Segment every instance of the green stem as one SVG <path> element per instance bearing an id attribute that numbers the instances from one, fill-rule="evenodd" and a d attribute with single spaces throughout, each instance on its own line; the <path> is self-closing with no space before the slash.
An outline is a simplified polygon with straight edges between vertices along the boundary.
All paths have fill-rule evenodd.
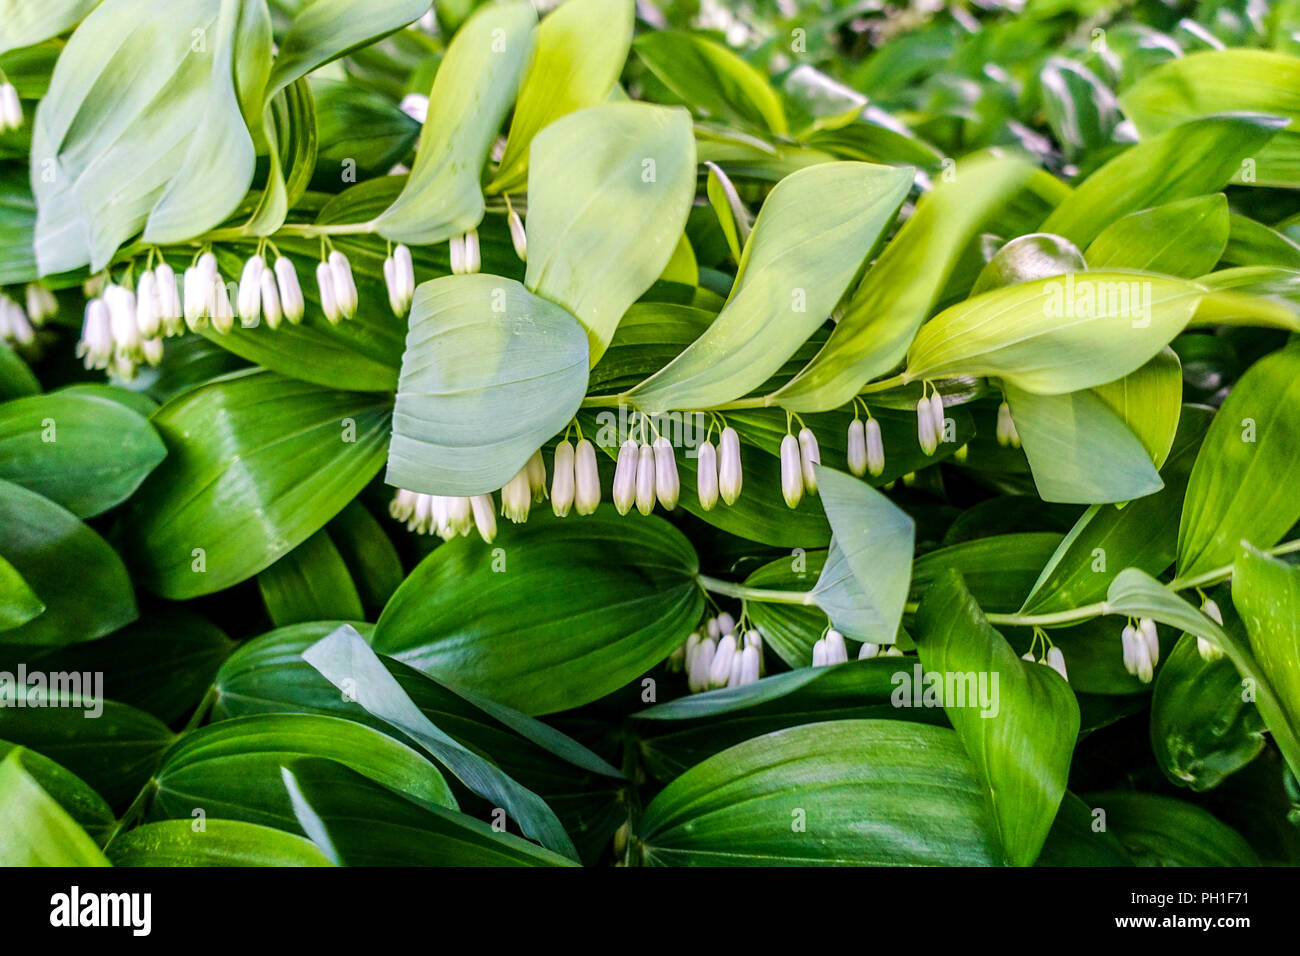
<path id="1" fill-rule="evenodd" d="M 778 603 L 804 605 L 812 603 L 812 592 L 772 590 L 750 587 L 743 585 L 724 581 L 703 575 L 697 575 L 696 578 L 701 587 L 713 593 L 744 600 L 752 599 L 767 603 Z"/>

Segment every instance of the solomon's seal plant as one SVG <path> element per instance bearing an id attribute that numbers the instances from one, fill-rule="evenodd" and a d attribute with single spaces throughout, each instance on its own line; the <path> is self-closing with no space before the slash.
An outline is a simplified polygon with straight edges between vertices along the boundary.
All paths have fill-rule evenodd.
<path id="1" fill-rule="evenodd" d="M 1296 5 L 1051 3 L 697 5 L 625 0 L 436 4 L 414 0 L 0 0 L 0 863 L 689 865 L 694 864 L 1193 865 L 1297 862 L 1300 751 L 1300 114 Z"/>

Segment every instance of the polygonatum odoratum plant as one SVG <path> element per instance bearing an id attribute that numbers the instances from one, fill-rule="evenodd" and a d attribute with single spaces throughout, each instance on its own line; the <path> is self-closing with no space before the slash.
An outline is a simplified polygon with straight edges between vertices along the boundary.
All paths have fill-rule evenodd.
<path id="1" fill-rule="evenodd" d="M 354 865 L 1246 865 L 1300 860 L 1300 340 L 1300 15 L 1293 3 L 680 3 L 675 0 L 464 0 L 0 0 L 0 846 L 0 863 Z"/>

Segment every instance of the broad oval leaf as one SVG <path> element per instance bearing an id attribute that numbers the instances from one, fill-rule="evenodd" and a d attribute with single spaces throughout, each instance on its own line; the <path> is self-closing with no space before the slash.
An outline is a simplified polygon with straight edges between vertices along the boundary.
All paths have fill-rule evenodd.
<path id="1" fill-rule="evenodd" d="M 0 817 L 7 823 L 0 833 L 0 865 L 8 867 L 96 867 L 109 865 L 95 842 L 43 788 L 20 763 L 18 753 L 13 752 L 0 763 Z"/>
<path id="2" fill-rule="evenodd" d="M 411 573 L 380 616 L 373 642 L 375 649 L 426 672 L 529 714 L 543 714 L 583 705 L 623 685 L 667 656 L 699 622 L 705 602 L 694 578 L 698 561 L 687 539 L 660 517 L 620 516 L 608 505 L 592 516 L 554 519 L 542 514 L 497 539 L 509 573 L 496 573 L 492 546 L 464 537 L 440 546 Z"/>
<path id="3" fill-rule="evenodd" d="M 499 489 L 516 474 L 539 447 L 573 418 L 585 393 L 588 364 L 587 338 L 581 325 L 564 309 L 535 295 L 513 280 L 487 275 L 448 276 L 420 285 L 416 291 L 394 413 L 386 482 L 415 492 L 459 496 L 477 495 Z"/>
<path id="4" fill-rule="evenodd" d="M 1114 833 L 1137 866 L 1208 866 L 1247 867 L 1259 865 L 1258 857 L 1241 835 L 1206 811 L 1193 804 L 1157 794 L 1128 791 L 1110 791 L 1083 795 L 1086 805 L 1105 810 L 1108 829 Z"/>
<path id="5" fill-rule="evenodd" d="M 803 725 L 757 737 L 714 755 L 676 778 L 649 804 L 639 824 L 640 849 L 646 863 L 665 865 L 997 865 L 1002 853 L 979 781 L 954 731 L 900 720 L 844 720 Z M 791 824 L 806 818 L 806 832 Z"/>
<path id="6" fill-rule="evenodd" d="M 0 476 L 48 498 L 83 518 L 98 514 L 128 499 L 167 452 L 161 440 L 145 418 L 123 405 L 106 398 L 67 391 L 18 399 L 0 404 Z"/>
<path id="7" fill-rule="evenodd" d="M 132 500 L 127 525 L 127 545 L 140 582 L 160 595 L 178 600 L 218 591 L 258 573 L 319 529 L 365 486 L 382 465 L 388 427 L 389 399 L 381 395 L 337 391 L 252 369 L 217 379 L 179 395 L 158 410 L 152 420 L 169 449 L 169 456 Z"/>
<path id="8" fill-rule="evenodd" d="M 1227 199 L 1221 192 L 1176 201 L 1126 215 L 1107 226 L 1088 247 L 1085 254 L 1089 266 L 1094 269 L 1136 269 L 1192 279 L 1211 271 L 1224 253 L 1229 239 L 1229 213 Z"/>

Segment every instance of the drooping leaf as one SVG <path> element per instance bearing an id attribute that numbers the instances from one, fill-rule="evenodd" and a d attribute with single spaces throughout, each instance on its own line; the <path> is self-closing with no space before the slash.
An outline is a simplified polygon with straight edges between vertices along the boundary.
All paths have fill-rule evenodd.
<path id="1" fill-rule="evenodd" d="M 1178 540 L 1178 571 L 1184 577 L 1192 577 L 1233 562 L 1241 540 L 1248 540 L 1258 547 L 1272 547 L 1300 518 L 1300 497 L 1293 492 L 1300 479 L 1300 459 L 1294 451 L 1300 444 L 1300 347 L 1292 346 L 1258 360 L 1237 382 L 1213 420 L 1188 483 Z"/>
<path id="2" fill-rule="evenodd" d="M 527 233 L 528 257 L 525 283 L 530 291 L 567 309 L 588 331 L 590 364 L 599 361 L 625 311 L 662 275 L 685 228 L 695 184 L 695 153 L 688 114 L 679 109 L 624 102 L 589 107 L 555 121 L 533 139 L 529 162 Z"/>
<path id="3" fill-rule="evenodd" d="M 626 60 L 632 37 L 634 4 L 628 0 L 569 0 L 543 19 L 537 30 L 535 52 L 523 77 L 504 152 L 488 192 L 510 192 L 526 184 L 530 144 L 539 131 L 564 115 L 603 102 L 617 81 Z"/>
<path id="4" fill-rule="evenodd" d="M 440 495 L 476 495 L 502 488 L 548 438 L 564 427 L 576 413 L 586 389 L 589 345 L 582 326 L 564 309 L 532 293 L 515 281 L 490 275 L 449 276 L 423 284 L 416 291 L 396 402 L 386 481 L 400 488 Z"/>
<path id="5" fill-rule="evenodd" d="M 303 651 L 303 658 L 337 687 L 348 692 L 364 710 L 415 740 L 471 789 L 500 806 L 518 821 L 525 834 L 557 853 L 576 858 L 577 851 L 554 812 L 535 794 L 523 787 L 480 756 L 464 747 L 432 723 L 411 700 L 358 633 L 346 624 Z"/>
<path id="6" fill-rule="evenodd" d="M 939 680 L 944 708 L 986 789 L 1008 863 L 1023 866 L 1031 865 L 1040 852 L 1064 795 L 1071 757 L 1079 727 L 1078 704 L 1067 683 L 1049 667 L 1022 660 L 1000 634 L 992 628 L 957 572 L 948 570 L 928 588 L 918 612 L 915 635 L 922 666 Z"/>
<path id="7" fill-rule="evenodd" d="M 0 4 L 0 53 L 33 45 L 57 36 L 72 28 L 99 4 L 100 0 L 52 0 L 46 3 L 34 4 L 20 0 L 3 0 Z"/>
<path id="8" fill-rule="evenodd" d="M 439 66 L 429 97 L 429 107 L 411 173 L 398 199 L 373 221 L 374 229 L 390 240 L 425 245 L 440 242 L 477 226 L 485 209 L 479 178 L 493 140 L 518 91 L 520 78 L 532 52 L 536 14 L 527 0 L 511 0 L 480 7 L 454 36 Z"/>
<path id="9" fill-rule="evenodd" d="M 1104 384 L 1136 370 L 1156 355 L 1187 325 L 1204 290 L 1194 283 L 1148 273 L 1091 271 L 1000 288 L 954 305 L 923 326 L 908 351 L 904 382 L 952 376 L 995 376 L 1020 389 L 1037 394 L 1060 394 Z"/>
<path id="10" fill-rule="evenodd" d="M 817 465 L 818 492 L 832 528 L 832 544 L 826 564 L 809 599 L 826 612 L 835 626 L 849 638 L 881 644 L 893 644 L 908 594 L 915 533 L 915 522 L 881 493 L 850 475 Z"/>
<path id="11" fill-rule="evenodd" d="M 977 157 L 956 165 L 954 178 L 942 182 L 917 204 L 917 208 L 866 275 L 828 341 L 808 366 L 776 395 L 779 403 L 796 411 L 816 411 L 839 407 L 849 402 L 867 381 L 894 368 L 904 357 L 918 329 L 934 307 L 961 254 L 982 222 L 1003 206 L 1029 181 L 1034 170 L 1022 162 L 1005 158 Z"/>
<path id="12" fill-rule="evenodd" d="M 628 393 L 628 400 L 652 412 L 676 408 L 706 408 L 738 398 L 764 383 L 828 316 L 878 237 L 892 220 L 911 183 L 911 171 L 843 161 L 816 165 L 790 175 L 774 188 L 763 205 L 741 259 L 737 278 L 726 307 L 705 333 L 670 364 Z M 817 207 L 818 215 L 809 217 L 809 207 Z"/>

